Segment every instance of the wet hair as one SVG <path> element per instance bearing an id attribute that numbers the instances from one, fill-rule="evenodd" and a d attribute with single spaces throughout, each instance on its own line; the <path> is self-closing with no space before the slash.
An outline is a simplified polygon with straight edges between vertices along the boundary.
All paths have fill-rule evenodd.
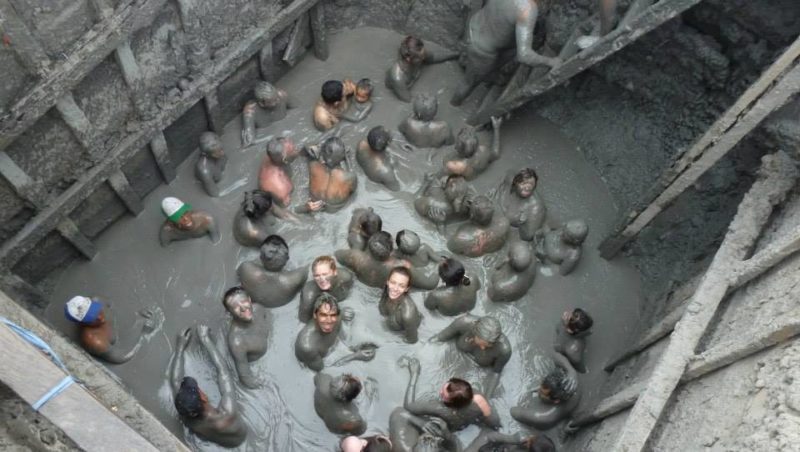
<path id="1" fill-rule="evenodd" d="M 339 314 L 339 308 L 337 299 L 332 295 L 326 292 L 322 292 L 315 300 L 313 308 L 314 315 L 320 310 L 322 306 L 326 305 L 330 306 L 334 313 Z"/>
<path id="2" fill-rule="evenodd" d="M 385 260 L 389 258 L 393 249 L 392 235 L 385 231 L 378 231 L 370 237 L 367 243 L 367 247 L 373 256 L 380 260 Z"/>
<path id="3" fill-rule="evenodd" d="M 367 78 L 361 78 L 356 84 L 356 89 L 359 90 L 365 90 L 371 95 L 374 89 L 374 84 L 371 79 Z"/>
<path id="4" fill-rule="evenodd" d="M 255 220 L 262 218 L 272 207 L 273 201 L 271 193 L 260 190 L 257 189 L 249 192 L 245 192 L 244 200 L 242 204 L 243 211 L 246 217 Z"/>
<path id="5" fill-rule="evenodd" d="M 222 147 L 219 137 L 213 132 L 208 131 L 202 133 L 199 138 L 199 146 L 201 153 L 205 154 L 209 154 L 217 149 Z"/>
<path id="6" fill-rule="evenodd" d="M 270 140 L 267 144 L 266 148 L 266 152 L 272 160 L 282 160 L 285 149 L 286 143 L 285 145 L 286 139 L 285 137 L 275 137 Z"/>
<path id="7" fill-rule="evenodd" d="M 524 168 L 514 175 L 510 188 L 512 192 L 515 187 L 524 181 L 527 180 L 533 179 L 535 184 L 539 183 L 538 182 L 538 176 L 533 168 Z"/>
<path id="8" fill-rule="evenodd" d="M 466 286 L 470 285 L 470 279 L 465 276 L 466 271 L 462 263 L 456 259 L 450 258 L 446 258 L 438 265 L 438 274 L 446 286 L 450 287 L 462 284 Z"/>
<path id="9" fill-rule="evenodd" d="M 371 129 L 368 133 L 367 138 L 367 142 L 372 150 L 380 152 L 384 151 L 387 147 L 390 141 L 391 141 L 391 137 L 387 130 L 382 126 L 376 126 Z"/>
<path id="10" fill-rule="evenodd" d="M 264 239 L 260 247 L 260 258 L 262 263 L 267 270 L 274 271 L 280 270 L 286 263 L 289 259 L 289 250 L 288 245 L 282 237 L 273 234 Z"/>
<path id="11" fill-rule="evenodd" d="M 377 214 L 370 208 L 360 222 L 360 226 L 365 235 L 370 237 L 378 232 L 382 231 L 382 221 L 381 217 Z"/>
<path id="12" fill-rule="evenodd" d="M 544 378 L 539 387 L 548 391 L 549 399 L 554 402 L 562 402 L 568 400 L 574 393 L 576 388 L 573 388 L 565 370 L 559 366 L 555 366 Z"/>
<path id="13" fill-rule="evenodd" d="M 446 402 L 443 402 L 446 407 L 457 409 L 464 408 L 472 402 L 473 396 L 473 391 L 469 382 L 459 378 L 451 378 L 449 381 L 448 392 L 450 396 L 450 400 Z"/>
<path id="14" fill-rule="evenodd" d="M 408 35 L 401 42 L 399 49 L 399 53 L 401 57 L 405 59 L 420 55 L 424 49 L 424 42 L 420 39 L 414 36 Z"/>
<path id="15" fill-rule="evenodd" d="M 358 396 L 362 389 L 362 384 L 357 378 L 349 374 L 345 374 L 337 378 L 333 379 L 331 382 L 331 394 L 333 398 L 341 402 L 350 402 Z"/>
<path id="16" fill-rule="evenodd" d="M 455 143 L 455 147 L 459 154 L 467 157 L 471 156 L 476 152 L 479 143 L 475 128 L 467 126 L 460 129 L 457 135 Z M 461 151 L 467 149 L 470 149 L 469 154 Z"/>
<path id="17" fill-rule="evenodd" d="M 227 309 L 228 307 L 228 300 L 233 297 L 237 295 L 243 295 L 248 296 L 248 295 L 242 286 L 233 286 L 226 291 L 223 296 L 222 301 L 223 306 Z"/>
<path id="18" fill-rule="evenodd" d="M 270 83 L 265 81 L 261 81 L 255 84 L 254 91 L 254 95 L 257 100 L 272 100 L 276 98 L 278 94 L 278 90 Z"/>
<path id="19" fill-rule="evenodd" d="M 438 102 L 437 97 L 426 93 L 417 93 L 413 99 L 413 111 L 416 118 L 422 121 L 432 121 L 438 112 Z"/>
<path id="20" fill-rule="evenodd" d="M 494 214 L 494 207 L 492 202 L 488 197 L 481 195 L 472 199 L 470 206 L 470 218 L 476 223 L 480 225 L 488 225 L 491 221 Z"/>
<path id="21" fill-rule="evenodd" d="M 336 270 L 336 260 L 332 257 L 327 255 L 323 255 L 318 257 L 313 261 L 311 266 L 312 272 L 315 267 L 320 264 L 327 264 L 333 272 Z"/>
<path id="22" fill-rule="evenodd" d="M 459 175 L 449 175 L 445 181 L 444 191 L 447 198 L 450 201 L 467 193 L 469 187 L 464 177 Z"/>
<path id="23" fill-rule="evenodd" d="M 571 220 L 564 224 L 564 233 L 565 241 L 573 245 L 580 245 L 585 239 L 588 233 L 588 225 L 582 220 Z"/>
<path id="24" fill-rule="evenodd" d="M 402 242 L 415 242 L 412 244 L 416 244 L 416 248 L 419 249 L 421 245 L 420 244 L 420 240 L 417 234 L 409 230 L 404 229 L 396 233 L 395 242 L 399 250 L 402 246 Z"/>
<path id="25" fill-rule="evenodd" d="M 367 442 L 367 443 L 362 450 L 362 452 L 392 452 L 392 445 L 388 438 L 384 436 L 371 436 L 373 437 L 364 438 Z"/>
<path id="26" fill-rule="evenodd" d="M 321 91 L 321 96 L 324 102 L 330 104 L 342 100 L 343 96 L 344 87 L 342 82 L 337 80 L 329 80 L 323 83 Z"/>
<path id="27" fill-rule="evenodd" d="M 530 246 L 525 242 L 516 242 L 509 246 L 508 254 L 509 258 L 509 263 L 513 270 L 520 272 L 523 271 L 531 265 L 533 258 Z"/>
<path id="28" fill-rule="evenodd" d="M 471 332 L 473 336 L 489 342 L 491 344 L 495 343 L 500 337 L 502 333 L 500 322 L 494 318 L 486 316 L 478 319 L 473 325 L 471 329 Z"/>
<path id="29" fill-rule="evenodd" d="M 326 164 L 332 166 L 339 164 L 343 160 L 345 159 L 346 151 L 344 142 L 338 137 L 333 136 L 324 140 L 321 144 L 320 148 Z"/>
<path id="30" fill-rule="evenodd" d="M 575 308 L 572 313 L 568 322 L 568 327 L 574 332 L 571 334 L 576 334 L 587 330 L 591 328 L 593 324 L 593 320 L 589 314 L 585 311 L 580 308 Z"/>
<path id="31" fill-rule="evenodd" d="M 201 417 L 204 411 L 204 405 L 200 395 L 200 390 L 197 381 L 191 377 L 185 376 L 182 380 L 174 401 L 175 407 L 178 413 L 183 417 L 193 419 Z"/>

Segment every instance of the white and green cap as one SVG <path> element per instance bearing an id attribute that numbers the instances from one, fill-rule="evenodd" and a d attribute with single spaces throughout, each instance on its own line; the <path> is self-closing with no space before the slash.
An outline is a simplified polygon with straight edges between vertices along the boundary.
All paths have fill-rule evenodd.
<path id="1" fill-rule="evenodd" d="M 185 213 L 191 210 L 191 206 L 174 197 L 167 197 L 162 200 L 161 206 L 164 213 L 170 221 L 177 223 Z"/>

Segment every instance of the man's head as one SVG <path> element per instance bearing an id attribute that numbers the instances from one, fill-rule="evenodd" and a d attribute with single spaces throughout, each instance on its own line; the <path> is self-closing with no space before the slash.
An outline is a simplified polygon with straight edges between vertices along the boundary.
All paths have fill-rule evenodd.
<path id="1" fill-rule="evenodd" d="M 575 392 L 577 388 L 574 382 L 569 379 L 567 373 L 563 368 L 557 366 L 545 376 L 538 389 L 538 394 L 539 398 L 546 402 L 553 404 L 559 404 L 570 399 Z"/>
<path id="2" fill-rule="evenodd" d="M 219 137 L 213 132 L 208 131 L 201 134 L 199 140 L 199 146 L 201 154 L 216 159 L 220 158 L 224 156 L 224 151 Z"/>
<path id="3" fill-rule="evenodd" d="M 588 233 L 588 226 L 583 220 L 572 220 L 567 222 L 564 226 L 563 239 L 565 243 L 575 246 L 581 245 L 585 239 Z"/>
<path id="4" fill-rule="evenodd" d="M 382 231 L 382 219 L 378 214 L 374 212 L 372 208 L 369 208 L 362 219 L 360 227 L 364 235 L 370 237 L 376 233 Z"/>
<path id="5" fill-rule="evenodd" d="M 472 402 L 473 392 L 471 385 L 466 381 L 459 378 L 450 378 L 441 388 L 439 393 L 440 399 L 446 407 L 456 409 L 460 409 L 466 407 Z"/>
<path id="6" fill-rule="evenodd" d="M 257 189 L 249 192 L 245 192 L 244 200 L 242 204 L 242 208 L 245 216 L 251 219 L 256 220 L 261 218 L 271 209 L 273 201 L 271 193 Z"/>
<path id="7" fill-rule="evenodd" d="M 477 134 L 474 127 L 467 126 L 462 128 L 457 134 L 455 144 L 455 149 L 459 155 L 464 158 L 468 158 L 474 155 L 478 148 L 479 144 Z"/>
<path id="8" fill-rule="evenodd" d="M 344 96 L 344 86 L 342 82 L 337 80 L 329 80 L 323 83 L 321 91 L 321 96 L 324 103 L 331 105 L 336 105 L 343 100 Z"/>
<path id="9" fill-rule="evenodd" d="M 482 350 L 486 350 L 495 344 L 500 339 L 502 332 L 500 324 L 494 317 L 480 317 L 473 325 L 470 332 L 471 340 L 473 344 Z"/>
<path id="10" fill-rule="evenodd" d="M 234 286 L 226 291 L 223 297 L 223 304 L 226 310 L 236 319 L 245 322 L 251 322 L 253 318 L 253 305 L 250 297 L 241 286 Z"/>
<path id="11" fill-rule="evenodd" d="M 415 254 L 420 249 L 421 243 L 418 235 L 412 231 L 404 229 L 398 232 L 396 235 L 395 241 L 397 246 L 404 254 L 411 255 Z"/>
<path id="12" fill-rule="evenodd" d="M 321 291 L 327 291 L 331 289 L 335 278 L 337 274 L 337 270 L 336 263 L 333 257 L 327 255 L 318 257 L 312 262 L 312 273 L 314 281 Z"/>
<path id="13" fill-rule="evenodd" d="M 75 296 L 66 302 L 64 309 L 66 318 L 71 321 L 84 325 L 96 325 L 102 323 L 104 319 L 102 303 L 85 296 Z"/>
<path id="14" fill-rule="evenodd" d="M 514 193 L 521 198 L 527 198 L 532 195 L 536 187 L 538 180 L 538 176 L 533 168 L 525 168 L 516 173 L 512 180 L 511 188 L 511 192 Z"/>
<path id="15" fill-rule="evenodd" d="M 194 378 L 186 376 L 183 379 L 174 400 L 175 407 L 180 416 L 189 419 L 197 419 L 202 418 L 205 413 L 208 402 L 206 395 L 200 389 L 197 382 Z"/>
<path id="16" fill-rule="evenodd" d="M 409 35 L 404 38 L 400 45 L 399 52 L 401 58 L 408 63 L 419 65 L 425 60 L 425 53 L 424 42 L 419 38 Z"/>
<path id="17" fill-rule="evenodd" d="M 444 258 L 440 263 L 438 267 L 438 273 L 445 285 L 450 287 L 460 285 L 465 279 L 469 280 L 465 276 L 465 269 L 462 263 L 452 258 Z"/>
<path id="18" fill-rule="evenodd" d="M 378 261 L 385 261 L 390 258 L 393 247 L 391 234 L 385 231 L 379 231 L 370 237 L 367 243 L 367 247 L 371 255 Z"/>
<path id="19" fill-rule="evenodd" d="M 256 101 L 260 107 L 267 109 L 275 108 L 279 104 L 280 98 L 279 92 L 271 83 L 264 81 L 260 81 L 255 85 L 254 92 Z"/>
<path id="20" fill-rule="evenodd" d="M 191 213 L 191 206 L 174 197 L 167 197 L 162 200 L 161 207 L 168 220 L 177 226 L 180 230 L 191 230 L 194 226 L 194 222 Z"/>
<path id="21" fill-rule="evenodd" d="M 391 300 L 397 300 L 409 291 L 411 283 L 411 272 L 405 267 L 399 266 L 392 269 L 388 277 L 385 288 L 385 295 Z"/>
<path id="22" fill-rule="evenodd" d="M 294 143 L 289 137 L 275 137 L 268 142 L 266 148 L 266 152 L 272 162 L 276 164 L 282 164 L 286 162 L 286 158 L 294 151 Z"/>
<path id="23" fill-rule="evenodd" d="M 381 435 L 376 435 L 366 439 L 367 443 L 362 450 L 362 452 L 392 452 L 392 444 L 389 438 L 385 436 Z"/>
<path id="24" fill-rule="evenodd" d="M 326 139 L 321 143 L 321 157 L 325 165 L 331 168 L 338 166 L 346 157 L 346 148 L 344 142 L 338 137 L 334 136 Z"/>
<path id="25" fill-rule="evenodd" d="M 325 334 L 332 333 L 335 329 L 339 321 L 339 310 L 338 303 L 335 297 L 326 292 L 322 292 L 317 298 L 314 304 L 313 319 L 319 331 Z"/>
<path id="26" fill-rule="evenodd" d="M 356 84 L 356 89 L 354 97 L 357 103 L 364 103 L 369 101 L 373 92 L 374 88 L 374 83 L 370 79 L 366 78 L 361 78 Z"/>
<path id="27" fill-rule="evenodd" d="M 424 93 L 419 93 L 413 97 L 413 108 L 414 116 L 417 120 L 428 122 L 433 121 L 438 111 L 438 101 L 436 96 Z"/>
<path id="28" fill-rule="evenodd" d="M 521 272 L 527 269 L 531 264 L 533 260 L 533 256 L 530 247 L 527 242 L 515 242 L 510 245 L 508 253 L 510 266 L 517 272 Z"/>
<path id="29" fill-rule="evenodd" d="M 565 311 L 562 315 L 562 321 L 567 333 L 572 334 L 578 334 L 588 330 L 593 326 L 593 320 L 589 314 L 580 308 L 576 308 L 571 311 Z"/>
<path id="30" fill-rule="evenodd" d="M 284 239 L 277 235 L 269 235 L 262 243 L 260 247 L 260 257 L 262 264 L 267 271 L 280 271 L 289 260 L 289 250 L 288 245 Z"/>
<path id="31" fill-rule="evenodd" d="M 379 152 L 384 152 L 391 140 L 391 136 L 387 130 L 382 126 L 376 126 L 371 129 L 368 133 L 367 138 L 367 142 L 370 148 L 374 151 Z"/>
<path id="32" fill-rule="evenodd" d="M 356 398 L 361 391 L 362 385 L 359 379 L 349 374 L 344 374 L 336 378 L 333 378 L 330 383 L 330 392 L 334 399 L 340 402 L 347 403 Z"/>
<path id="33" fill-rule="evenodd" d="M 455 208 L 457 203 L 460 207 L 460 205 L 470 189 L 464 177 L 457 175 L 451 175 L 446 178 L 444 189 L 445 196 L 448 201 L 454 204 Z M 456 210 L 461 210 L 457 206 Z"/>
<path id="34" fill-rule="evenodd" d="M 488 197 L 480 195 L 474 198 L 470 206 L 470 219 L 476 224 L 483 226 L 488 226 L 492 220 L 494 212 L 494 207 L 492 202 Z"/>
<path id="35" fill-rule="evenodd" d="M 513 450 L 520 450 L 530 452 L 555 452 L 556 450 L 554 444 L 550 438 L 543 434 L 535 434 L 523 439 L 519 445 L 521 448 L 516 448 Z M 492 443 L 487 443 L 479 448 L 477 452 L 495 452 L 498 450 L 496 444 Z"/>

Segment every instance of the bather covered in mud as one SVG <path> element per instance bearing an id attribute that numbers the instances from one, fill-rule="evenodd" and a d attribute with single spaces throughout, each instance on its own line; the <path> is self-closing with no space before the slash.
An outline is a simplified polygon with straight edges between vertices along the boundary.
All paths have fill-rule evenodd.
<path id="1" fill-rule="evenodd" d="M 433 416 L 417 416 L 399 406 L 391 413 L 389 421 L 391 443 L 393 452 L 453 452 L 460 451 L 460 444 L 456 436 L 451 433 L 446 422 L 440 418 Z"/>
<path id="2" fill-rule="evenodd" d="M 391 270 L 398 266 L 410 267 L 409 262 L 392 257 L 393 243 L 391 235 L 385 231 L 378 231 L 369 238 L 365 251 L 354 249 L 342 249 L 335 252 L 336 260 L 353 271 L 361 282 L 371 287 L 382 288 L 386 281 Z"/>
<path id="3" fill-rule="evenodd" d="M 195 175 L 202 185 L 207 194 L 212 197 L 217 197 L 221 194 L 218 185 L 221 179 L 228 160 L 218 136 L 212 132 L 205 132 L 200 135 L 199 143 L 200 155 L 195 166 Z"/>
<path id="4" fill-rule="evenodd" d="M 505 244 L 510 225 L 508 219 L 500 214 L 496 214 L 491 200 L 485 196 L 476 196 L 470 204 L 470 222 L 460 225 L 456 231 L 448 240 L 448 248 L 455 253 L 470 257 L 477 257 L 497 251 Z"/>
<path id="5" fill-rule="evenodd" d="M 509 246 L 508 257 L 499 263 L 491 275 L 487 294 L 492 301 L 499 302 L 508 302 L 515 301 L 523 297 L 533 285 L 537 271 L 537 266 L 528 242 L 514 242 Z"/>
<path id="6" fill-rule="evenodd" d="M 162 247 L 167 247 L 172 241 L 179 241 L 202 237 L 208 235 L 213 242 L 217 243 L 221 237 L 215 219 L 207 212 L 192 210 L 191 206 L 176 198 L 172 197 L 167 197 L 162 200 L 162 210 L 167 217 L 161 228 L 159 236 L 160 243 Z"/>
<path id="7" fill-rule="evenodd" d="M 272 207 L 273 203 L 271 194 L 258 189 L 244 193 L 244 199 L 242 203 L 241 208 L 235 215 L 233 225 L 233 233 L 234 237 L 239 244 L 250 247 L 259 247 L 277 226 L 276 218 L 272 213 Z"/>
<path id="8" fill-rule="evenodd" d="M 348 234 L 347 239 L 348 245 L 351 249 L 362 250 L 366 249 L 367 242 L 372 235 L 382 230 L 382 220 L 380 216 L 374 212 L 372 207 L 364 208 L 360 207 L 353 210 L 352 216 L 348 228 Z"/>
<path id="9" fill-rule="evenodd" d="M 350 99 L 356 92 L 356 85 L 352 80 L 346 79 L 343 81 L 333 80 L 329 80 L 323 83 L 321 90 L 321 98 L 314 107 L 313 116 L 314 123 L 318 130 L 323 131 L 328 131 L 338 124 L 342 120 L 346 120 L 352 122 L 358 122 L 364 119 L 369 112 L 369 109 L 362 110 L 353 115 L 346 114 L 350 103 Z"/>
<path id="10" fill-rule="evenodd" d="M 439 283 L 438 264 L 440 257 L 433 251 L 429 245 L 421 243 L 418 235 L 414 232 L 410 230 L 405 229 L 400 231 L 396 234 L 395 240 L 397 247 L 393 253 L 395 258 L 410 262 L 414 275 L 413 286 L 425 290 L 433 290 Z"/>
<path id="11" fill-rule="evenodd" d="M 471 181 L 484 172 L 490 164 L 499 158 L 501 154 L 500 137 L 500 131 L 502 119 L 498 117 L 491 117 L 493 135 L 491 147 L 479 144 L 478 137 L 474 128 L 468 126 L 461 129 L 456 136 L 454 150 L 447 154 L 443 162 L 443 174 L 463 176 L 467 181 Z"/>
<path id="12" fill-rule="evenodd" d="M 300 152 L 291 138 L 281 137 L 270 139 L 266 147 L 266 154 L 261 163 L 259 174 L 259 188 L 273 196 L 273 213 L 282 218 L 290 218 L 291 216 L 287 210 L 291 202 L 291 196 L 293 189 L 292 175 L 290 163 Z"/>
<path id="13" fill-rule="evenodd" d="M 477 298 L 477 293 L 480 289 L 480 281 L 476 278 L 471 278 L 466 275 L 466 270 L 462 263 L 452 258 L 442 258 L 438 268 L 438 273 L 444 285 L 429 292 L 424 302 L 426 309 L 436 310 L 443 315 L 451 316 L 469 312 L 475 305 Z"/>
<path id="14" fill-rule="evenodd" d="M 269 308 L 282 306 L 290 302 L 301 289 L 307 278 L 307 268 L 302 266 L 293 270 L 282 270 L 289 259 L 289 248 L 283 237 L 272 235 L 266 238 L 260 248 L 260 264 L 255 261 L 244 262 L 237 268 L 237 273 L 242 285 L 253 301 Z"/>
<path id="15" fill-rule="evenodd" d="M 488 429 L 482 431 L 464 450 L 464 452 L 555 452 L 555 446 L 550 438 L 543 434 L 534 434 L 526 436 L 522 433 L 510 434 L 505 434 Z"/>
<path id="16" fill-rule="evenodd" d="M 293 107 L 286 92 L 265 81 L 261 81 L 255 84 L 254 91 L 255 99 L 246 103 L 242 112 L 242 121 L 243 125 L 241 135 L 242 146 L 247 146 L 251 144 L 255 138 L 257 128 L 264 128 L 276 121 L 283 119 L 286 115 L 286 110 Z"/>
<path id="17" fill-rule="evenodd" d="M 578 265 L 582 252 L 582 244 L 585 240 L 588 233 L 588 227 L 584 221 L 580 220 L 572 220 L 567 222 L 561 227 L 551 230 L 540 230 L 535 237 L 535 250 L 537 257 L 543 261 L 557 266 L 558 270 L 561 275 L 566 275 L 572 272 Z"/>
<path id="18" fill-rule="evenodd" d="M 422 148 L 436 148 L 447 145 L 453 144 L 454 140 L 452 129 L 446 121 L 434 119 L 438 110 L 438 101 L 436 96 L 422 93 L 414 95 L 413 106 L 413 114 L 398 125 L 398 130 L 402 133 L 408 142 L 415 146 Z"/>
<path id="19" fill-rule="evenodd" d="M 436 55 L 424 46 L 424 42 L 417 37 L 408 35 L 404 38 L 399 47 L 399 59 L 387 70 L 385 82 L 387 88 L 394 93 L 396 97 L 402 101 L 407 102 L 411 100 L 411 89 L 421 74 L 423 66 L 440 63 L 458 58 L 459 54 L 454 52 L 446 52 L 440 55 Z"/>
<path id="20" fill-rule="evenodd" d="M 364 433 L 367 427 L 367 423 L 360 414 L 354 399 L 361 393 L 362 385 L 359 379 L 349 374 L 345 374 L 335 377 L 319 371 L 314 377 L 315 390 L 314 395 L 314 403 L 315 411 L 324 422 L 329 431 L 336 434 L 358 435 Z"/>
<path id="21" fill-rule="evenodd" d="M 590 330 L 593 324 L 593 319 L 583 310 L 579 308 L 572 309 L 574 310 L 564 312 L 560 321 L 556 328 L 556 339 L 554 345 L 555 351 L 562 354 L 568 358 L 570 362 L 577 371 L 581 373 L 586 372 L 584 360 L 584 352 L 586 345 L 586 338 L 591 334 Z"/>
<path id="22" fill-rule="evenodd" d="M 354 276 L 348 269 L 337 266 L 335 259 L 330 256 L 319 256 L 313 262 L 311 266 L 312 276 L 313 280 L 306 282 L 302 289 L 298 317 L 301 322 L 307 322 L 312 319 L 314 303 L 322 293 L 329 293 L 340 303 L 348 297 L 354 284 Z"/>
<path id="23" fill-rule="evenodd" d="M 334 136 L 326 138 L 319 146 L 304 147 L 304 151 L 309 158 L 308 165 L 310 199 L 296 210 L 299 213 L 323 211 L 330 213 L 336 212 L 343 207 L 355 192 L 357 185 L 357 179 L 349 158 L 348 150 L 340 138 Z"/>
<path id="24" fill-rule="evenodd" d="M 537 231 L 544 225 L 546 214 L 546 208 L 536 189 L 538 182 L 538 176 L 533 168 L 525 168 L 515 173 L 510 173 L 499 187 L 489 196 L 501 206 L 512 227 L 517 228 L 521 240 L 532 241 Z"/>
<path id="25" fill-rule="evenodd" d="M 379 304 L 379 311 L 386 320 L 386 324 L 390 330 L 402 332 L 407 343 L 416 343 L 418 339 L 418 330 L 422 317 L 414 302 L 408 294 L 411 285 L 412 277 L 411 273 L 406 267 L 395 267 L 389 274 Z"/>
<path id="26" fill-rule="evenodd" d="M 537 394 L 527 407 L 518 406 L 512 408 L 510 412 L 512 417 L 519 422 L 540 430 L 548 430 L 567 417 L 579 404 L 581 395 L 578 385 L 577 373 L 567 358 L 559 353 L 553 353 L 551 360 L 537 355 L 535 365 L 537 373 L 544 376 L 537 390 Z"/>
<path id="27" fill-rule="evenodd" d="M 445 236 L 447 223 L 460 221 L 468 218 L 469 214 L 468 200 L 472 198 L 472 191 L 464 178 L 460 176 L 448 176 L 443 183 L 433 174 L 429 173 L 424 176 L 423 182 L 416 194 L 414 203 L 415 209 L 419 215 L 433 222 L 441 234 Z"/>
<path id="28" fill-rule="evenodd" d="M 388 189 L 392 191 L 396 191 L 400 190 L 400 184 L 397 178 L 394 159 L 391 155 L 392 149 L 390 145 L 392 140 L 391 136 L 387 130 L 382 126 L 376 126 L 369 131 L 366 139 L 360 141 L 357 148 L 356 159 L 366 175 L 373 182 L 384 185 Z"/>
<path id="29" fill-rule="evenodd" d="M 262 378 L 256 375 L 252 370 L 249 363 L 260 359 L 267 351 L 270 323 L 267 310 L 251 301 L 250 297 L 241 286 L 236 286 L 227 290 L 223 297 L 223 304 L 226 310 L 230 313 L 232 318 L 227 338 L 228 347 L 234 362 L 240 382 L 246 387 L 252 389 L 260 387 L 263 383 Z"/>

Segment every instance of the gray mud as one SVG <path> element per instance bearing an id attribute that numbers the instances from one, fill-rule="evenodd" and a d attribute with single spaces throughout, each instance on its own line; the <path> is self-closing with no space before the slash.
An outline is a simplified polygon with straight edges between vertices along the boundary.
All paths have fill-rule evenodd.
<path id="1" fill-rule="evenodd" d="M 223 196 L 209 199 L 193 174 L 194 157 L 184 162 L 174 183 L 157 188 L 145 200 L 145 210 L 136 218 L 126 218 L 114 224 L 98 241 L 99 254 L 92 262 L 76 262 L 58 276 L 47 318 L 58 328 L 75 338 L 76 329 L 63 318 L 63 302 L 77 292 L 111 301 L 123 345 L 136 310 L 155 304 L 163 310 L 166 321 L 130 363 L 110 367 L 149 410 L 192 445 L 205 450 L 218 449 L 183 430 L 174 409 L 165 375 L 179 330 L 197 323 L 209 324 L 219 349 L 227 351 L 224 340 L 229 320 L 220 301 L 224 290 L 237 284 L 236 269 L 240 262 L 258 258 L 256 249 L 241 247 L 233 238 L 231 224 L 245 191 L 256 187 L 263 145 L 240 150 L 238 119 L 228 125 L 223 139 L 230 160 L 221 185 Z M 524 109 L 504 123 L 501 137 L 503 156 L 472 184 L 482 193 L 494 188 L 508 171 L 532 165 L 540 176 L 539 190 L 548 208 L 548 223 L 555 225 L 571 218 L 584 218 L 591 228 L 578 269 L 565 278 L 543 266 L 531 291 L 521 300 L 511 304 L 494 304 L 485 296 L 491 257 L 461 260 L 484 283 L 474 314 L 492 314 L 500 320 L 514 350 L 492 404 L 499 410 L 505 431 L 515 432 L 522 428 L 509 416 L 509 409 L 535 388 L 531 376 L 534 355 L 551 352 L 555 325 L 564 309 L 578 306 L 588 310 L 596 320 L 587 351 L 588 374 L 581 376 L 584 403 L 592 399 L 606 378 L 601 365 L 624 345 L 624 341 L 636 327 L 641 296 L 638 273 L 622 258 L 609 263 L 598 256 L 595 248 L 611 228 L 617 213 L 604 183 L 576 147 L 556 126 Z M 410 346 L 384 326 L 377 307 L 380 291 L 358 284 L 343 305 L 356 309 L 355 321 L 345 327 L 351 343 L 367 340 L 380 344 L 375 360 L 326 369 L 330 373 L 350 372 L 366 380 L 366 389 L 358 399 L 370 432 L 387 431 L 390 411 L 402 403 L 408 372 L 395 364 L 405 354 L 417 356 L 422 364 L 421 395 L 433 397 L 442 381 L 456 374 L 482 386 L 487 373 L 456 352 L 453 345 L 433 345 L 425 342 L 453 319 L 428 312 L 423 306 L 424 292 L 411 295 L 423 316 L 419 343 Z M 237 386 L 240 407 L 252 432 L 240 450 L 331 450 L 337 441 L 313 411 L 313 373 L 299 364 L 293 355 L 293 343 L 301 325 L 297 319 L 297 299 L 273 311 L 269 351 L 252 366 L 269 381 L 263 389 L 249 390 Z M 342 138 L 351 149 L 376 124 L 394 129 L 411 111 L 410 105 L 395 100 L 383 87 L 384 70 L 393 62 L 402 35 L 386 30 L 362 27 L 332 36 L 329 62 L 321 62 L 309 55 L 278 83 L 299 107 L 264 132 L 290 135 L 300 142 L 315 143 L 319 135 L 310 119 L 322 82 L 330 78 L 372 78 L 376 83 L 374 110 L 363 123 L 345 126 Z M 436 250 L 446 250 L 446 240 L 416 215 L 411 200 L 425 172 L 440 165 L 442 149 L 398 154 L 403 192 L 394 194 L 367 180 L 360 168 L 357 197 L 338 214 L 318 214 L 302 226 L 283 223 L 277 230 L 290 243 L 290 268 L 309 265 L 313 258 L 346 247 L 346 230 L 352 210 L 358 206 L 372 206 L 383 217 L 385 230 L 394 233 L 403 228 L 413 229 Z M 159 203 L 164 196 L 175 196 L 217 217 L 222 233 L 221 242 L 212 244 L 207 238 L 174 243 L 165 250 L 158 245 L 158 230 L 164 219 Z M 448 120 L 457 131 L 468 112 L 450 107 L 448 101 L 461 73 L 455 62 L 426 68 L 412 91 L 436 92 L 440 98 L 439 118 Z M 188 348 L 186 373 L 195 377 L 215 405 L 218 400 L 214 370 L 196 341 Z M 304 160 L 294 161 L 294 205 L 307 200 L 307 174 Z M 478 432 L 473 426 L 460 434 L 465 443 Z M 338 356 L 345 351 L 340 343 L 332 354 Z"/>

